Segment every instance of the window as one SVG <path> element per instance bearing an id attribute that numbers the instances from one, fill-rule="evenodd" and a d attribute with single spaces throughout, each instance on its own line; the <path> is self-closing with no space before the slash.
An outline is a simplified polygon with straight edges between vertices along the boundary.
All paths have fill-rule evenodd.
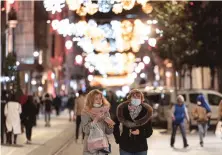
<path id="1" fill-rule="evenodd" d="M 186 100 L 186 94 L 180 94 L 178 95 L 182 95 L 184 99 L 185 102 Z"/>
<path id="2" fill-rule="evenodd" d="M 222 97 L 219 96 L 214 94 L 208 94 L 208 98 L 210 106 L 211 105 L 219 105 L 219 104 L 222 99 Z"/>
<path id="3" fill-rule="evenodd" d="M 198 93 L 192 93 L 194 94 L 189 94 L 189 98 L 191 103 L 196 104 L 197 102 L 197 97 L 202 94 Z"/>
<path id="4" fill-rule="evenodd" d="M 171 95 L 167 94 L 161 93 L 163 94 L 157 94 L 147 95 L 146 94 L 145 99 L 148 100 L 151 105 L 158 103 L 159 104 L 165 106 L 165 105 L 169 105 L 170 103 L 170 96 Z"/>

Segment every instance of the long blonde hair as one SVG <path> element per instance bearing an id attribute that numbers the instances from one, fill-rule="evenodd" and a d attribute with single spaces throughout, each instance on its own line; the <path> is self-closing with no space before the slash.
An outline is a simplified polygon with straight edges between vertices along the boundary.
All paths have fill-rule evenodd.
<path id="1" fill-rule="evenodd" d="M 94 99 L 96 95 L 101 95 L 102 99 L 103 106 L 107 106 L 110 107 L 110 104 L 107 100 L 103 95 L 102 92 L 97 89 L 95 89 L 91 91 L 87 94 L 86 102 L 85 106 L 89 108 L 90 110 L 93 106 Z"/>

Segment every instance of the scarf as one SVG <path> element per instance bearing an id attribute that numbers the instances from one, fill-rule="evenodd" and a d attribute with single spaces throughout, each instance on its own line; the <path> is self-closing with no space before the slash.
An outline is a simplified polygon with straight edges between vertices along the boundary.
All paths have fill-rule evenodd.
<path id="1" fill-rule="evenodd" d="M 134 106 L 129 104 L 128 107 L 129 112 L 131 117 L 133 120 L 137 117 L 138 117 L 138 116 L 142 109 L 142 106 L 141 105 L 137 106 Z"/>
<path id="2" fill-rule="evenodd" d="M 105 114 L 109 112 L 109 107 L 107 106 L 103 106 L 99 108 L 92 108 L 90 109 L 89 107 L 85 107 L 83 111 L 85 113 L 89 114 L 92 119 L 94 119 L 94 118 L 102 115 L 103 116 L 107 115 Z"/>

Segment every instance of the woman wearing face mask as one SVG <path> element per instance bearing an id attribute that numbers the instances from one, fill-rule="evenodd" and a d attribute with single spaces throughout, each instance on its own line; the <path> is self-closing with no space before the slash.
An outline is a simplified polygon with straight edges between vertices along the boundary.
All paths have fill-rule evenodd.
<path id="1" fill-rule="evenodd" d="M 196 120 L 198 124 L 198 128 L 200 140 L 200 144 L 202 148 L 204 144 L 204 142 L 203 141 L 205 136 L 207 132 L 208 126 L 208 122 L 210 118 L 211 114 L 211 110 L 209 105 L 206 101 L 203 95 L 199 95 L 197 98 L 197 105 L 193 110 L 192 114 L 194 119 Z"/>
<path id="2" fill-rule="evenodd" d="M 153 110 L 152 109 L 149 105 L 143 102 L 144 101 L 144 97 L 141 91 L 134 89 L 129 93 L 127 101 L 120 104 L 117 109 L 117 117 L 119 121 L 119 122 L 116 123 L 114 130 L 114 134 L 116 141 L 117 144 L 119 144 L 120 150 L 120 155 L 147 155 L 148 146 L 147 143 L 147 138 L 149 138 L 152 134 L 153 130 L 152 129 L 151 119 Z M 120 122 L 123 126 L 123 130 L 121 135 L 120 133 L 120 129 L 119 128 Z"/>
<path id="3" fill-rule="evenodd" d="M 104 135 L 108 135 L 113 133 L 113 128 L 114 122 L 110 119 L 109 108 L 110 110 L 110 105 L 99 90 L 92 90 L 87 96 L 85 107 L 82 112 L 81 118 L 82 122 L 83 131 L 85 134 L 84 142 L 84 146 L 83 155 L 103 155 L 107 154 L 105 153 L 100 150 L 89 151 L 88 146 L 88 141 L 87 141 L 92 128 L 96 126 L 94 125 L 98 125 L 101 130 L 102 130 Z"/>

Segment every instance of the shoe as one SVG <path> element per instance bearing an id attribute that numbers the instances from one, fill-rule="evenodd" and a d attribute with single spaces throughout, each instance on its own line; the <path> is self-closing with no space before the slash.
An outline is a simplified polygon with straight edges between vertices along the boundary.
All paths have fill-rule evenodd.
<path id="1" fill-rule="evenodd" d="M 26 144 L 31 144 L 31 141 L 27 140 Z"/>
<path id="2" fill-rule="evenodd" d="M 200 146 L 203 147 L 204 146 L 202 141 L 201 143 L 200 141 Z"/>
<path id="3" fill-rule="evenodd" d="M 185 147 L 183 148 L 188 148 L 190 146 L 187 144 L 183 146 Z"/>
<path id="4" fill-rule="evenodd" d="M 15 140 L 13 144 L 15 144 L 16 146 L 17 142 Z"/>
<path id="5" fill-rule="evenodd" d="M 171 147 L 174 148 L 174 144 L 171 144 Z"/>

